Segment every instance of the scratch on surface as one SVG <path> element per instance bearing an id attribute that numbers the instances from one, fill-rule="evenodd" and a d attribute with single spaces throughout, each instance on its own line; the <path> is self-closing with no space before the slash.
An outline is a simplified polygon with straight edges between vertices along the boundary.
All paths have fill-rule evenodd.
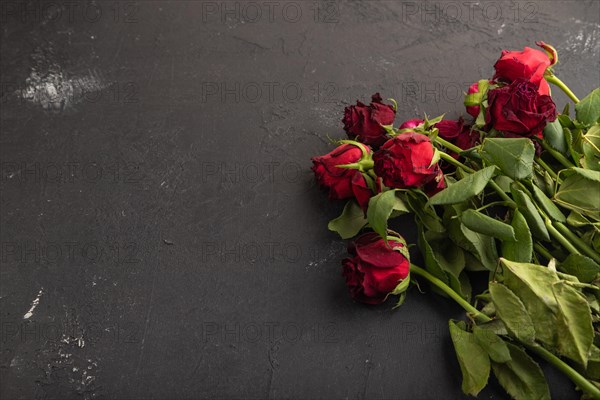
<path id="1" fill-rule="evenodd" d="M 31 317 L 32 317 L 34 311 L 38 305 L 40 301 L 40 299 L 43 293 L 43 288 L 41 288 L 37 296 L 33 301 L 29 310 L 23 317 L 23 319 L 28 319 Z"/>
<path id="2" fill-rule="evenodd" d="M 268 356 L 270 367 L 269 379 L 267 389 L 267 399 L 271 399 L 271 391 L 273 383 L 275 370 L 279 367 L 279 362 L 277 359 L 277 354 L 280 348 L 281 339 L 277 339 L 269 349 Z"/>

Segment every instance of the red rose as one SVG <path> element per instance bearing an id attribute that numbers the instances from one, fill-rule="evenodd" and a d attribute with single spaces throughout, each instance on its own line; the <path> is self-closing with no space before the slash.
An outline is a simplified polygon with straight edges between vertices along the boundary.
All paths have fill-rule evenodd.
<path id="1" fill-rule="evenodd" d="M 465 125 L 464 121 L 462 117 L 457 120 L 443 120 L 434 125 L 439 131 L 439 136 L 444 139 L 449 140 L 455 139 L 465 131 L 465 129 L 469 130 L 469 127 Z"/>
<path id="2" fill-rule="evenodd" d="M 535 84 L 523 79 L 518 79 L 509 85 L 488 91 L 488 107 L 486 111 L 486 129 L 492 127 L 510 137 L 520 136 L 529 137 L 540 134 L 548 122 L 554 121 L 556 117 L 556 107 L 551 97 L 547 95 L 540 95 Z"/>
<path id="3" fill-rule="evenodd" d="M 356 169 L 339 168 L 338 165 L 351 164 L 359 162 L 363 157 L 363 153 L 359 145 L 347 144 L 342 144 L 331 152 L 326 155 L 312 158 L 313 164 L 312 170 L 315 174 L 318 183 L 329 190 L 329 196 L 331 200 L 339 200 L 354 197 L 362 208 L 366 211 L 369 200 L 373 193 L 362 173 Z M 365 150 L 366 154 L 370 154 L 370 149 L 366 146 L 361 145 Z"/>
<path id="4" fill-rule="evenodd" d="M 411 129 L 416 128 L 416 127 L 424 122 L 422 119 L 414 118 L 416 119 L 411 119 L 406 121 L 400 125 L 398 129 L 400 130 L 403 129 Z"/>
<path id="5" fill-rule="evenodd" d="M 389 187 L 394 188 L 419 188 L 434 180 L 440 176 L 440 169 L 438 164 L 430 165 L 434 154 L 434 149 L 428 136 L 412 132 L 399 134 L 399 135 L 385 143 L 379 151 L 375 152 L 373 157 L 375 173 L 382 178 L 384 184 Z"/>
<path id="6" fill-rule="evenodd" d="M 399 283 L 409 275 L 410 263 L 406 256 L 399 250 L 405 247 L 404 241 L 388 240 L 389 248 L 381 237 L 376 232 L 370 232 L 360 236 L 348 245 L 348 250 L 352 257 L 343 260 L 343 273 L 352 298 L 367 304 L 380 304 L 385 300 L 389 293 L 393 291 Z"/>
<path id="7" fill-rule="evenodd" d="M 538 87 L 540 94 L 549 95 L 549 87 L 544 78 L 544 74 L 547 68 L 551 66 L 552 62 L 546 52 L 526 47 L 522 52 L 503 50 L 501 56 L 494 66 L 496 72 L 493 79 L 507 83 L 511 83 L 516 80 L 523 79 L 530 81 Z"/>
<path id="8" fill-rule="evenodd" d="M 363 143 L 377 147 L 384 143 L 388 139 L 386 136 L 386 131 L 381 125 L 392 125 L 395 117 L 395 111 L 393 107 L 382 103 L 382 99 L 379 93 L 372 95 L 372 101 L 368 107 L 358 100 L 356 106 L 350 106 L 345 108 L 344 117 L 342 121 L 344 124 L 344 129 L 350 139 L 355 139 Z"/>
<path id="9" fill-rule="evenodd" d="M 480 112 L 480 106 L 476 105 L 478 106 L 466 106 L 466 110 L 468 114 L 470 114 L 473 118 L 477 118 Z M 478 93 L 479 91 L 479 86 L 478 82 L 473 83 L 468 89 L 467 94 L 471 94 Z"/>

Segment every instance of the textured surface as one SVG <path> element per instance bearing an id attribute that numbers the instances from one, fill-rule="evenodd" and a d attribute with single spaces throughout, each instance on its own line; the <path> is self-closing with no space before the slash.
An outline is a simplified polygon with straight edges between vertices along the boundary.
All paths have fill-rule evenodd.
<path id="1" fill-rule="evenodd" d="M 341 204 L 331 204 L 312 182 L 309 157 L 329 151 L 328 137 L 341 137 L 342 107 L 376 91 L 399 100 L 399 119 L 444 113 L 454 117 L 462 112 L 461 93 L 472 82 L 492 75 L 492 65 L 502 48 L 517 49 L 541 39 L 556 46 L 561 57 L 558 72 L 577 94 L 599 79 L 600 3 L 596 1 L 478 2 L 333 1 L 259 2 L 165 1 L 77 3 L 57 2 L 1 2 L 1 176 L 0 398 L 293 398 L 461 399 L 459 370 L 447 331 L 447 318 L 460 318 L 464 313 L 444 299 L 412 289 L 402 309 L 355 305 L 346 293 L 339 266 L 346 244 L 325 228 L 328 220 L 338 215 Z M 554 398 L 578 398 L 571 383 L 550 368 L 546 369 Z M 480 398 L 505 398 L 494 380 Z M 414 228 L 408 218 L 399 228 L 414 242 Z"/>

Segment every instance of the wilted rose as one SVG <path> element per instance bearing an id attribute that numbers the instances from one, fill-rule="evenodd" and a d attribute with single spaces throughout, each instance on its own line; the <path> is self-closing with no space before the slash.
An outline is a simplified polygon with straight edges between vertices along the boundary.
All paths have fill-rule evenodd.
<path id="1" fill-rule="evenodd" d="M 508 137 L 522 136 L 526 137 L 537 136 L 541 133 L 547 123 L 556 120 L 556 107 L 551 97 L 547 95 L 540 95 L 535 84 L 524 79 L 517 79 L 510 85 L 490 90 L 488 94 L 488 107 L 486 111 L 486 128 L 493 128 L 504 133 Z"/>
<path id="2" fill-rule="evenodd" d="M 372 95 L 372 102 L 368 106 L 358 101 L 356 105 L 350 106 L 345 108 L 344 117 L 342 121 L 344 124 L 344 128 L 349 138 L 376 147 L 380 146 L 387 140 L 386 131 L 381 125 L 390 125 L 394 122 L 396 110 L 390 105 L 384 104 L 379 93 Z"/>

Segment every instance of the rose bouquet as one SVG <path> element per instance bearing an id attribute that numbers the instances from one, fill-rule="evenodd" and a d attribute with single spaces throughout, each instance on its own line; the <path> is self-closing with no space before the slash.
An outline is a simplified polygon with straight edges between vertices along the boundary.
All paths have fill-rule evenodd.
<path id="1" fill-rule="evenodd" d="M 446 120 L 442 117 L 413 119 L 394 127 L 397 106 L 393 98 L 387 103 L 376 93 L 368 106 L 360 102 L 345 109 L 343 120 L 348 139 L 337 141 L 337 148 L 326 155 L 312 158 L 314 175 L 332 200 L 348 200 L 340 216 L 330 221 L 328 227 L 345 239 L 355 238 L 347 247 L 351 256 L 342 261 L 343 273 L 352 298 L 364 303 L 379 304 L 396 295 L 400 306 L 411 284 L 426 280 L 435 292 L 458 303 L 467 312 L 465 321 L 449 321 L 449 329 L 463 377 L 462 391 L 475 397 L 487 384 L 491 372 L 513 399 L 551 398 L 544 374 L 531 354 L 549 362 L 570 378 L 586 399 L 600 397 L 600 87 L 581 100 L 552 72 L 559 58 L 554 47 L 538 41 L 541 50 L 526 47 L 523 51 L 504 51 L 494 66 L 495 74 L 468 87 L 464 102 L 469 119 Z M 403 214 L 413 213 L 418 229 L 418 245 L 424 265 L 411 265 L 407 244 L 400 234 L 388 228 L 388 221 Z M 564 91 L 574 105 L 574 114 L 569 103 L 560 114 L 554 104 L 549 83 Z M 488 271 L 487 289 L 473 296 L 470 271 Z"/>

